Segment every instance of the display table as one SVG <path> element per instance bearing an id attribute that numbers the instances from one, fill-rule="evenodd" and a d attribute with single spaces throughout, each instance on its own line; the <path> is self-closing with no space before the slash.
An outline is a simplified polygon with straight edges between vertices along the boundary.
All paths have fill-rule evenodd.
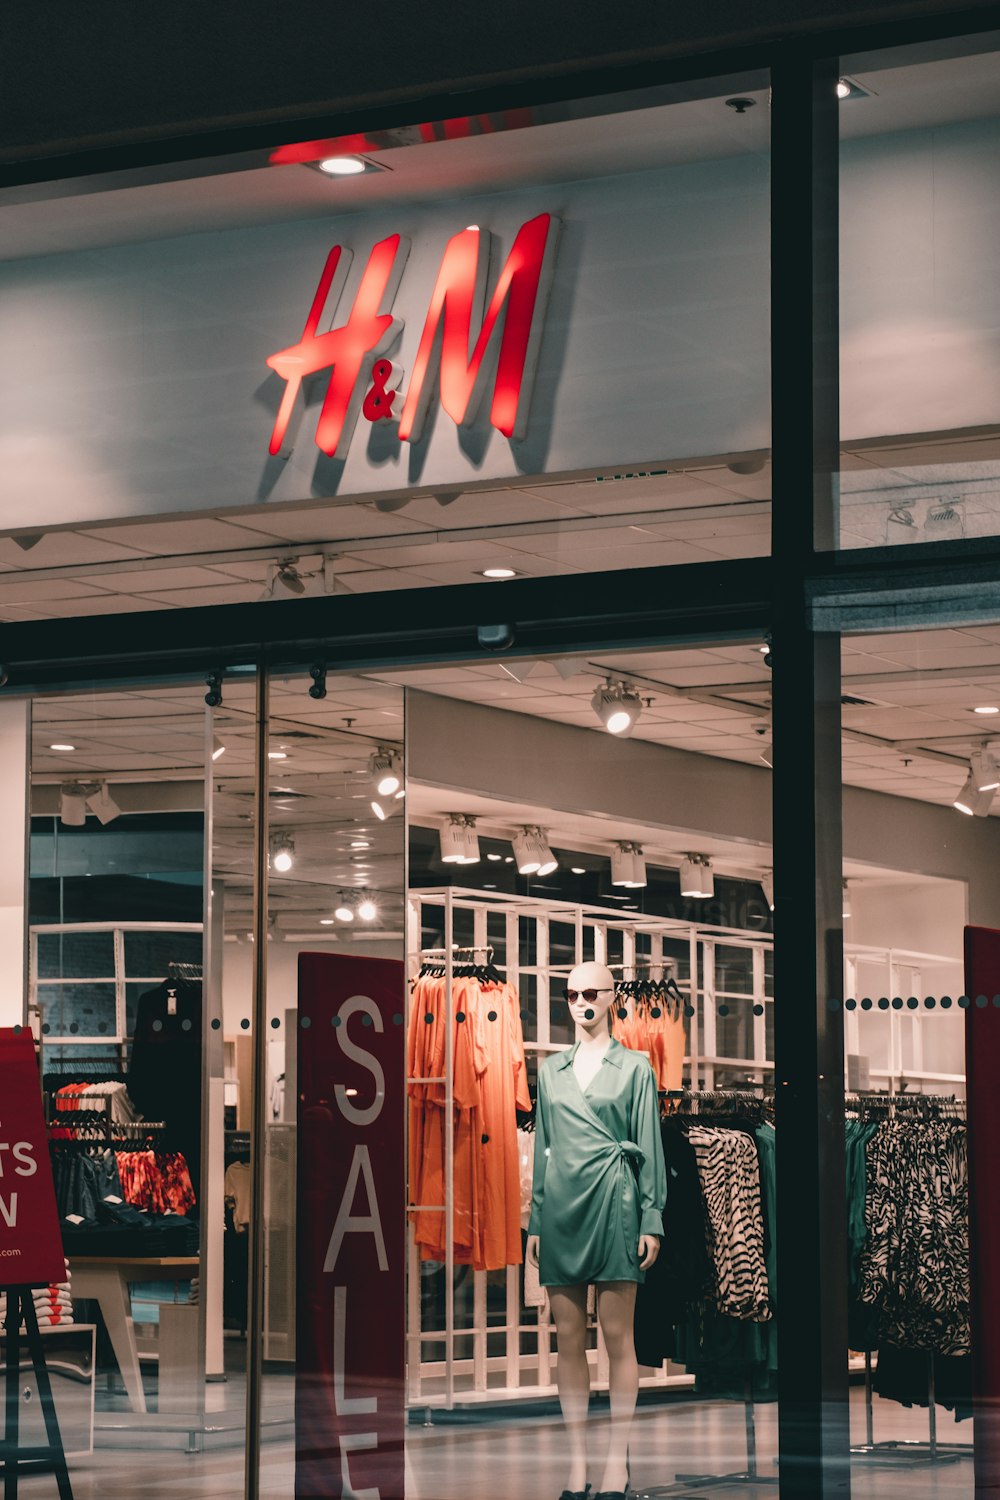
<path id="1" fill-rule="evenodd" d="M 166 1280 L 189 1281 L 199 1273 L 199 1257 L 94 1257 L 70 1257 L 69 1266 L 73 1298 L 91 1298 L 99 1303 L 132 1410 L 143 1413 L 147 1409 L 142 1383 L 129 1292 L 129 1283 Z"/>

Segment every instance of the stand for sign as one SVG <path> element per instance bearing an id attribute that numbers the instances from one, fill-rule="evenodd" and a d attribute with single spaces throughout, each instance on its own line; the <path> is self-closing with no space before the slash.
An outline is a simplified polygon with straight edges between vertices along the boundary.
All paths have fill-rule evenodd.
<path id="1" fill-rule="evenodd" d="M 4 1436 L 0 1444 L 0 1460 L 4 1481 L 4 1500 L 17 1500 L 19 1476 L 23 1473 L 50 1472 L 55 1474 L 60 1500 L 73 1500 L 71 1485 L 31 1289 L 17 1286 L 6 1290 L 7 1323 L 6 1338 L 6 1379 Z M 41 1447 L 19 1447 L 19 1426 L 21 1391 L 21 1326 L 23 1320 L 26 1346 L 30 1354 L 49 1446 Z"/>

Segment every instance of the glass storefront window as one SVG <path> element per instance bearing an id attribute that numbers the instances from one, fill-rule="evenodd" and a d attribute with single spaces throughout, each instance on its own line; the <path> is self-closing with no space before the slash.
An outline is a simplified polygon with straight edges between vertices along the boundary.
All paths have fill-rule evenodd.
<path id="1" fill-rule="evenodd" d="M 841 58 L 840 153 L 841 452 L 838 545 L 845 547 L 924 544 L 995 536 L 1000 528 L 1000 459 L 995 395 L 998 371 L 996 279 L 991 268 L 991 246 L 996 242 L 1000 181 L 997 170 L 999 119 L 995 81 L 999 44 L 996 35 Z"/>

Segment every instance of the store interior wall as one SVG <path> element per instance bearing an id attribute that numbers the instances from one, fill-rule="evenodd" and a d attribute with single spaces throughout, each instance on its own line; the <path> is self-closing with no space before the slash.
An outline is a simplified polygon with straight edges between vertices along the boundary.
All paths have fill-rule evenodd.
<path id="1" fill-rule="evenodd" d="M 0 865 L 0 1027 L 20 1024 L 24 1018 L 23 1010 L 27 979 L 25 909 L 27 869 L 26 838 L 22 844 L 21 832 L 26 830 L 29 780 L 29 738 L 30 706 L 27 700 L 5 699 L 0 702 L 0 802 L 0 825 L 5 831 L 11 856 Z"/>
<path id="2" fill-rule="evenodd" d="M 487 794 L 567 811 L 619 817 L 771 847 L 771 770 L 639 741 L 614 741 L 614 777 L 607 776 L 608 757 L 597 752 L 593 732 L 546 719 L 408 689 L 406 705 L 411 779 L 431 785 Z M 996 820 L 961 818 L 951 808 L 847 786 L 843 788 L 844 858 L 968 885 L 968 920 L 981 925 L 1000 926 L 1000 832 Z M 927 947 L 914 936 L 922 931 L 921 915 L 914 910 L 912 926 L 902 907 L 899 920 L 911 931 L 905 945 Z M 953 950 L 966 917 L 955 912 L 953 935 L 944 952 Z M 775 785 L 780 796 L 780 768 Z"/>

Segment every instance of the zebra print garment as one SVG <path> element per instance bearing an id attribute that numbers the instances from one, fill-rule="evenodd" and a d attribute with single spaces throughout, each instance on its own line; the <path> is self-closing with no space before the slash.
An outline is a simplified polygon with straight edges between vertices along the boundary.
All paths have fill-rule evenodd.
<path id="1" fill-rule="evenodd" d="M 764 1250 L 764 1229 L 761 1203 L 759 1157 L 754 1139 L 742 1130 L 693 1127 L 686 1133 L 694 1151 L 704 1200 L 706 1243 L 715 1273 L 713 1299 L 720 1313 L 745 1321 L 764 1322 L 771 1318 Z"/>
<path id="2" fill-rule="evenodd" d="M 866 1240 L 860 1263 L 861 1299 L 880 1308 L 880 1337 L 904 1348 L 932 1350 L 949 1356 L 968 1352 L 970 1347 L 970 1287 L 967 1134 L 964 1122 L 951 1120 L 919 1121 L 893 1119 L 881 1123 L 867 1147 Z"/>

